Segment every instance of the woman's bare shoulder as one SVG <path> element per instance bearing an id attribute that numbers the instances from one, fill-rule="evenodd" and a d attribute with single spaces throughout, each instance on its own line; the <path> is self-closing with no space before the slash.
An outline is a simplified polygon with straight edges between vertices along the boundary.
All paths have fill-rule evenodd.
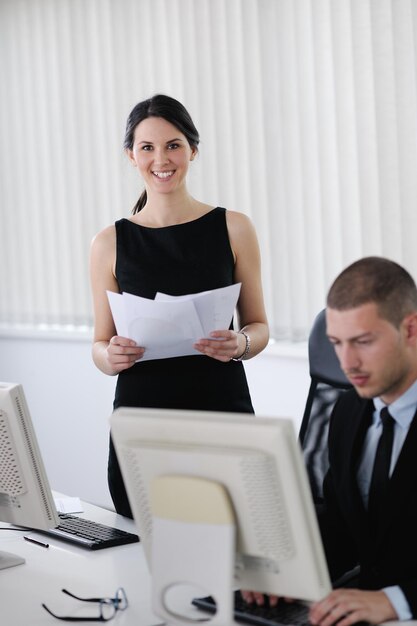
<path id="1" fill-rule="evenodd" d="M 116 238 L 116 230 L 114 224 L 104 228 L 95 235 L 92 240 L 91 246 L 94 248 L 112 246 L 114 246 Z"/>
<path id="2" fill-rule="evenodd" d="M 116 254 L 116 230 L 114 224 L 105 228 L 96 234 L 91 243 L 90 252 L 90 259 L 92 268 L 96 267 L 98 269 L 101 267 L 110 267 L 113 274 L 114 273 L 114 269 Z"/>
<path id="3" fill-rule="evenodd" d="M 253 225 L 251 219 L 244 213 L 232 210 L 226 210 L 226 219 L 229 231 L 235 234 L 244 234 L 253 231 Z"/>

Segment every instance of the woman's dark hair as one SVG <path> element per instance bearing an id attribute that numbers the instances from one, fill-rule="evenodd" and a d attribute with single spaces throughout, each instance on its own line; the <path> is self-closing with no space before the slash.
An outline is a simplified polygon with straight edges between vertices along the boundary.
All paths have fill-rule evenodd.
<path id="1" fill-rule="evenodd" d="M 124 150 L 132 150 L 134 142 L 134 133 L 138 124 L 149 117 L 159 117 L 164 119 L 178 129 L 186 138 L 191 148 L 197 149 L 199 142 L 199 134 L 187 110 L 180 102 L 173 98 L 162 94 L 157 94 L 148 99 L 141 102 L 136 105 L 131 112 L 127 120 L 124 144 Z M 145 206 L 147 199 L 146 189 L 144 190 L 132 210 L 133 215 L 137 213 Z"/>

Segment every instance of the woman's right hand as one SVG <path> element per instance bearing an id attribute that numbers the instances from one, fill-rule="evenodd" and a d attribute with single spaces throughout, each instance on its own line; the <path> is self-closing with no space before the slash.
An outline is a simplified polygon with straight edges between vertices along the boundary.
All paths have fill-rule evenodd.
<path id="1" fill-rule="evenodd" d="M 108 364 L 112 370 L 116 374 L 133 366 L 137 360 L 141 359 L 145 351 L 144 347 L 137 346 L 136 342 L 130 339 L 116 335 L 111 338 L 106 350 Z"/>

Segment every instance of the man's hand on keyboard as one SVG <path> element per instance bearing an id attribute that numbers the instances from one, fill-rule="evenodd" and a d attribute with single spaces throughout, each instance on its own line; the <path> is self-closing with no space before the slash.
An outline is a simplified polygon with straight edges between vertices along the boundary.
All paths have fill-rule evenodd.
<path id="1" fill-rule="evenodd" d="M 330 626 L 338 621 L 338 626 L 349 626 L 359 621 L 364 621 L 376 624 L 386 621 L 397 620 L 397 615 L 386 594 L 382 591 L 365 591 L 354 589 L 339 589 L 333 591 L 321 601 L 313 604 L 310 610 L 310 620 L 312 624 L 319 626 Z"/>
<path id="2" fill-rule="evenodd" d="M 247 590 L 240 590 L 241 594 L 243 598 L 248 604 L 255 603 L 259 606 L 263 606 L 265 603 L 266 596 L 269 601 L 269 606 L 273 607 L 277 605 L 280 598 L 276 595 L 270 594 L 272 595 L 265 596 L 265 594 L 259 592 L 255 592 Z M 281 598 L 285 601 L 290 603 L 295 601 L 291 598 Z"/>

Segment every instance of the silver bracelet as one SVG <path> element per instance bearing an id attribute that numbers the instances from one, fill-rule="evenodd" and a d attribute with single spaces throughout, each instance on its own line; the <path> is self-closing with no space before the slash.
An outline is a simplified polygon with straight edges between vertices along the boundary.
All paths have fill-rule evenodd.
<path id="1" fill-rule="evenodd" d="M 240 330 L 238 334 L 242 334 L 245 338 L 246 342 L 245 349 L 241 356 L 240 356 L 236 358 L 232 358 L 233 361 L 242 361 L 246 358 L 250 351 L 251 341 L 250 337 L 245 331 L 241 330 Z"/>

